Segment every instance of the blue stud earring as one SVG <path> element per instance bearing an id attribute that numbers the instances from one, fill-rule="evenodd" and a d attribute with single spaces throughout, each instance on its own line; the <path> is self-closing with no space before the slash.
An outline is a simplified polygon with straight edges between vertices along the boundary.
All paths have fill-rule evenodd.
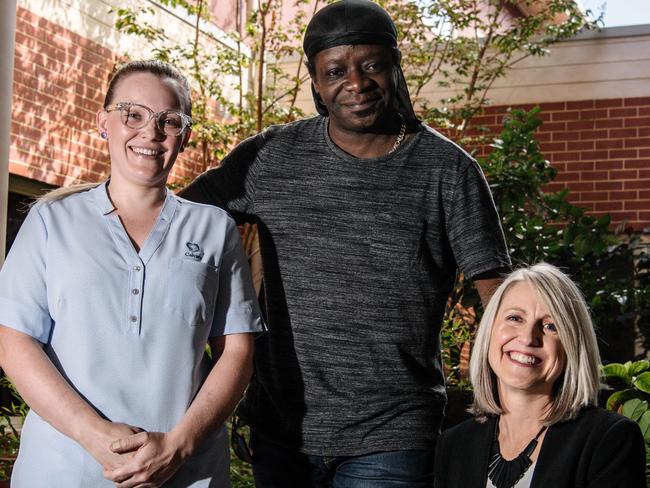
<path id="1" fill-rule="evenodd" d="M 107 133 L 106 131 L 102 131 L 100 134 L 101 138 L 103 139 L 107 139 Z"/>

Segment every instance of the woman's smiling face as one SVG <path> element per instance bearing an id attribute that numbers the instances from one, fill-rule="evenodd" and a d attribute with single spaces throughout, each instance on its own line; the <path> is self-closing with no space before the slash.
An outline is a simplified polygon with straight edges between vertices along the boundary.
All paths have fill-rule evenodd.
<path id="1" fill-rule="evenodd" d="M 489 364 L 496 376 L 500 394 L 513 390 L 526 391 L 531 393 L 553 395 L 553 386 L 564 370 L 566 363 L 566 356 L 553 319 L 550 315 L 546 306 L 532 287 L 527 282 L 517 282 L 504 294 L 492 328 L 488 356 Z"/>
<path id="2" fill-rule="evenodd" d="M 103 110 L 98 113 L 97 121 L 100 131 L 105 132 L 108 141 L 111 164 L 111 177 L 128 181 L 132 183 L 148 187 L 164 185 L 176 159 L 178 154 L 189 138 L 189 130 L 178 136 L 168 136 L 158 128 L 153 118 L 142 129 L 131 129 L 122 122 L 122 115 L 119 109 L 108 112 Z M 172 109 L 182 111 L 180 89 L 176 81 L 168 78 L 161 78 L 148 72 L 136 72 L 126 76 L 116 87 L 111 105 L 130 102 L 146 106 L 155 112 Z"/>

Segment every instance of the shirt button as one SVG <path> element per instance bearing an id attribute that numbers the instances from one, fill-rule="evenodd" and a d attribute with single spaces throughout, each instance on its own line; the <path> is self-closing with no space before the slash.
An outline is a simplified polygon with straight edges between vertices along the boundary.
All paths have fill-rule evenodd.
<path id="1" fill-rule="evenodd" d="M 132 294 L 134 295 L 138 295 L 139 293 L 139 289 L 132 289 Z"/>
<path id="2" fill-rule="evenodd" d="M 129 318 L 131 322 L 136 322 L 137 320 L 137 316 L 133 315 L 131 315 L 130 318 Z"/>
<path id="3" fill-rule="evenodd" d="M 140 271 L 141 269 L 141 267 L 139 266 L 134 266 L 133 269 L 135 271 Z"/>

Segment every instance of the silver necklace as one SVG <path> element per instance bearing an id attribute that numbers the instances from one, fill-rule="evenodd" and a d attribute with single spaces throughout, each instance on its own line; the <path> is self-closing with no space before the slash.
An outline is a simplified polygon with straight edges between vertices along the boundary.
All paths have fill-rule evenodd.
<path id="1" fill-rule="evenodd" d="M 400 118 L 401 124 L 399 132 L 397 137 L 391 149 L 388 153 L 388 154 L 392 154 L 394 152 L 399 148 L 403 141 L 405 137 L 406 129 L 406 125 L 404 119 L 400 113 Z"/>

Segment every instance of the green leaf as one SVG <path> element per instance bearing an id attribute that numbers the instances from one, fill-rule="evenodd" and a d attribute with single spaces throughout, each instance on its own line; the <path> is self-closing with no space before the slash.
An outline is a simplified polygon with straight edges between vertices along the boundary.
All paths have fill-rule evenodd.
<path id="1" fill-rule="evenodd" d="M 649 368 L 650 370 L 650 361 L 646 360 L 639 360 L 641 361 L 636 361 L 630 365 L 629 370 L 629 374 L 632 376 L 636 376 L 643 372 L 648 370 Z"/>
<path id="2" fill-rule="evenodd" d="M 646 443 L 650 443 L 650 410 L 644 412 L 638 422 L 638 423 Z"/>
<path id="3" fill-rule="evenodd" d="M 621 414 L 637 422 L 641 417 L 648 409 L 648 401 L 643 401 L 637 398 L 635 398 L 625 402 L 622 409 Z"/>
<path id="4" fill-rule="evenodd" d="M 606 405 L 606 409 L 613 411 L 617 411 L 619 406 L 629 400 L 634 398 L 638 398 L 639 392 L 635 389 L 632 388 L 624 390 L 618 391 L 612 394 L 608 399 Z"/>
<path id="5" fill-rule="evenodd" d="M 646 393 L 650 393 L 650 371 L 646 371 L 638 376 L 634 381 L 633 384 L 636 388 Z"/>
<path id="6" fill-rule="evenodd" d="M 618 363 L 611 363 L 601 367 L 602 375 L 606 377 L 611 377 L 620 379 L 624 381 L 628 384 L 631 382 L 631 377 L 629 373 L 627 368 L 622 364 Z"/>

